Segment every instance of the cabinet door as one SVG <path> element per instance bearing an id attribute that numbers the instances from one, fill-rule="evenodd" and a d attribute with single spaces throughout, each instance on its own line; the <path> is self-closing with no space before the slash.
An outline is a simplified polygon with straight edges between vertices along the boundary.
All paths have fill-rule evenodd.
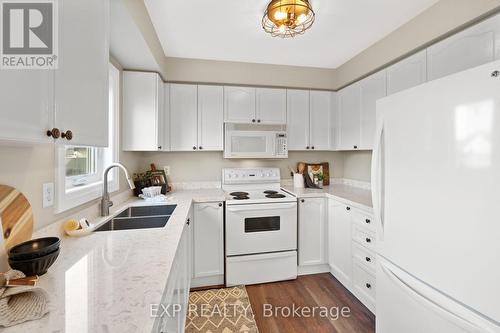
<path id="1" fill-rule="evenodd" d="M 311 149 L 316 150 L 328 150 L 330 147 L 330 127 L 331 105 L 331 92 L 323 91 L 310 91 L 310 125 L 309 129 L 310 135 L 310 141 Z"/>
<path id="2" fill-rule="evenodd" d="M 286 124 L 286 109 L 287 105 L 286 90 L 284 89 L 260 88 L 256 88 L 256 117 L 258 123 L 269 124 Z"/>
<path id="3" fill-rule="evenodd" d="M 288 141 L 288 150 L 305 150 L 310 148 L 309 139 L 309 90 L 287 90 L 287 119 Z"/>
<path id="4" fill-rule="evenodd" d="M 104 147 L 108 146 L 108 125 L 109 105 L 108 88 L 109 44 L 109 1 L 97 0 L 82 1 L 78 0 L 58 1 L 59 16 L 59 57 L 58 68 L 55 72 L 55 115 L 56 127 L 63 132 L 69 130 L 74 134 L 71 142 L 61 138 L 57 142 L 63 144 L 97 146 Z"/>
<path id="5" fill-rule="evenodd" d="M 427 50 L 427 58 L 428 80 L 432 80 L 490 62 L 499 57 L 500 39 L 500 16 L 496 16 L 452 36 L 434 45 L 430 46 Z"/>
<path id="6" fill-rule="evenodd" d="M 326 216 L 326 198 L 304 198 L 300 199 L 299 212 L 299 246 L 298 250 L 299 260 L 299 266 L 323 264 L 327 262 L 326 253 Z"/>
<path id="7" fill-rule="evenodd" d="M 223 223 L 223 207 L 222 203 L 199 203 L 194 205 L 194 231 L 193 235 L 194 257 L 194 263 L 193 278 L 202 278 L 221 275 L 223 279 L 224 271 L 224 253 L 223 246 L 224 242 Z"/>
<path id="8" fill-rule="evenodd" d="M 53 139 L 46 135 L 47 130 L 53 129 L 53 112 L 54 108 L 52 99 L 53 89 L 52 83 L 53 72 L 45 70 L 1 70 L 0 77 L 0 140 L 11 140 L 16 141 L 50 143 Z"/>
<path id="9" fill-rule="evenodd" d="M 400 91 L 408 89 L 426 82 L 427 78 L 427 58 L 426 49 L 419 52 L 407 58 L 406 58 L 386 69 L 387 83 L 387 95 L 391 95 Z"/>
<path id="10" fill-rule="evenodd" d="M 225 118 L 225 122 L 242 123 L 249 123 L 256 122 L 256 106 L 255 101 L 256 89 L 251 87 L 240 87 L 226 86 L 224 89 L 224 98 L 225 102 L 224 106 Z"/>
<path id="11" fill-rule="evenodd" d="M 360 149 L 372 149 L 375 134 L 376 100 L 386 96 L 386 74 L 385 70 L 382 70 L 361 81 L 360 84 L 360 143 Z"/>
<path id="12" fill-rule="evenodd" d="M 351 233 L 351 207 L 337 201 L 330 199 L 329 204 L 329 263 L 332 270 L 332 274 L 343 284 L 348 287 L 350 287 L 352 275 L 352 265 L 351 246 L 352 242 Z"/>
<path id="13" fill-rule="evenodd" d="M 197 140 L 197 126 L 198 122 L 197 117 L 197 85 L 181 84 L 170 84 L 170 137 L 171 151 L 192 151 L 198 149 Z"/>
<path id="14" fill-rule="evenodd" d="M 161 150 L 166 151 L 170 151 L 170 113 L 170 84 L 166 83 L 162 83 L 163 91 L 163 110 L 159 110 L 163 115 L 163 125 L 161 126 L 163 134 L 163 142 Z"/>
<path id="15" fill-rule="evenodd" d="M 223 151 L 223 119 L 224 115 L 223 110 L 223 86 L 208 86 L 198 85 L 198 149 L 203 150 Z"/>
<path id="16" fill-rule="evenodd" d="M 331 105 L 330 128 L 330 149 L 333 150 L 339 149 L 338 148 L 340 140 L 340 117 L 339 113 L 338 92 L 331 92 Z"/>
<path id="17" fill-rule="evenodd" d="M 159 127 L 158 90 L 158 74 L 147 72 L 141 72 L 123 71 L 123 85 L 122 140 L 122 144 L 123 150 L 130 151 L 155 151 L 159 149 L 161 144 L 158 138 Z"/>
<path id="18" fill-rule="evenodd" d="M 360 107 L 361 109 L 359 82 L 345 88 L 339 92 L 338 97 L 339 108 L 340 128 L 340 132 L 339 149 L 344 150 L 349 150 L 358 149 L 360 142 Z"/>

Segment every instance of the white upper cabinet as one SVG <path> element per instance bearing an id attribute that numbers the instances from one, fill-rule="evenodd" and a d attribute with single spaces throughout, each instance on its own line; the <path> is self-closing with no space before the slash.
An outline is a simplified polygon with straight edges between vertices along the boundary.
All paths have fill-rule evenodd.
<path id="1" fill-rule="evenodd" d="M 257 123 L 270 124 L 286 124 L 287 102 L 286 91 L 285 89 L 265 88 L 257 88 L 256 91 L 256 116 L 255 116 Z"/>
<path id="2" fill-rule="evenodd" d="M 171 147 L 170 140 L 170 84 L 166 83 L 163 83 L 163 116 L 161 117 L 163 120 L 162 124 L 158 125 L 161 127 L 159 129 L 162 134 L 163 139 L 163 143 L 160 145 L 161 149 L 160 150 L 166 151 L 170 151 Z"/>
<path id="3" fill-rule="evenodd" d="M 210 86 L 198 85 L 198 150 L 207 150 L 222 151 L 223 149 L 223 97 L 223 86 Z"/>
<path id="4" fill-rule="evenodd" d="M 330 127 L 331 105 L 331 92 L 325 91 L 310 91 L 310 147 L 314 150 L 330 150 Z"/>
<path id="5" fill-rule="evenodd" d="M 122 143 L 123 150 L 128 151 L 154 151 L 163 149 L 163 118 L 164 86 L 158 74 L 149 72 L 143 72 L 123 71 L 123 116 L 122 124 L 123 128 Z"/>
<path id="6" fill-rule="evenodd" d="M 105 0 L 80 1 L 76 0 L 55 1 L 58 8 L 59 29 L 58 40 L 58 68 L 53 70 L 2 70 L 0 74 L 0 140 L 34 143 L 51 143 L 55 140 L 47 135 L 48 130 L 57 129 L 59 133 L 72 134 L 57 138 L 56 142 L 62 144 L 100 146 L 108 146 L 108 110 L 109 106 L 108 91 L 109 39 L 109 1 Z"/>
<path id="7" fill-rule="evenodd" d="M 357 149 L 360 145 L 360 114 L 361 104 L 359 82 L 347 87 L 338 92 L 338 107 L 340 126 L 339 144 L 336 146 L 340 150 L 350 150 Z"/>
<path id="8" fill-rule="evenodd" d="M 73 135 L 72 141 L 61 139 L 56 142 L 63 144 L 98 146 L 108 146 L 108 111 L 109 107 L 108 90 L 109 40 L 109 1 L 97 0 L 65 0 L 56 2 L 59 7 L 59 66 L 55 73 L 55 100 L 56 126 L 62 132 L 71 131 Z"/>
<path id="9" fill-rule="evenodd" d="M 339 144 L 340 138 L 340 117 L 339 113 L 338 92 L 331 92 L 331 104 L 330 127 L 330 150 L 336 150 Z"/>
<path id="10" fill-rule="evenodd" d="M 381 98 L 386 96 L 386 74 L 385 69 L 362 80 L 359 85 L 360 93 L 360 144 L 359 149 L 372 149 L 375 135 L 376 119 L 376 101 Z"/>
<path id="11" fill-rule="evenodd" d="M 198 149 L 198 117 L 197 86 L 188 84 L 170 84 L 170 143 L 172 151 L 192 151 Z"/>
<path id="12" fill-rule="evenodd" d="M 309 139 L 309 90 L 293 90 L 289 89 L 287 92 L 287 119 L 288 141 L 288 150 L 305 150 L 310 148 Z"/>
<path id="13" fill-rule="evenodd" d="M 427 50 L 427 68 L 428 72 L 427 79 L 432 80 L 487 63 L 500 58 L 500 16 L 498 15 L 452 36 L 434 45 L 430 46 Z"/>
<path id="14" fill-rule="evenodd" d="M 0 140 L 23 141 L 37 143 L 49 143 L 53 141 L 52 137 L 47 136 L 46 132 L 54 127 L 53 118 L 53 101 L 51 97 L 52 88 L 52 72 L 43 70 L 1 70 L 0 77 Z"/>
<path id="15" fill-rule="evenodd" d="M 325 198 L 301 198 L 299 204 L 299 217 L 298 221 L 299 225 L 299 242 L 298 246 L 299 266 L 316 265 L 326 264 L 328 262 L 327 253 L 327 236 L 326 232 L 327 228 L 327 202 Z"/>
<path id="16" fill-rule="evenodd" d="M 241 123 L 249 123 L 256 122 L 255 109 L 256 111 L 256 105 L 255 101 L 256 97 L 256 88 L 250 87 L 246 87 L 226 86 L 224 89 L 224 104 L 225 120 L 226 122 Z"/>
<path id="17" fill-rule="evenodd" d="M 427 80 L 427 55 L 426 50 L 423 50 L 402 60 L 386 69 L 387 83 L 387 95 L 391 95 L 400 91 L 408 89 L 426 82 Z"/>

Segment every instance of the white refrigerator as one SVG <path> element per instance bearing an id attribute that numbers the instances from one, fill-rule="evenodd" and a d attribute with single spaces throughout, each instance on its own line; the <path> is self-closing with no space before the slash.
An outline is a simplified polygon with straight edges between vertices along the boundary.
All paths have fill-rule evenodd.
<path id="1" fill-rule="evenodd" d="M 372 158 L 372 182 L 374 210 L 378 236 L 377 247 L 378 254 L 376 324 L 377 333 L 427 333 L 500 332 L 500 71 L 500 60 L 453 75 L 386 97 L 377 102 L 377 136 Z"/>

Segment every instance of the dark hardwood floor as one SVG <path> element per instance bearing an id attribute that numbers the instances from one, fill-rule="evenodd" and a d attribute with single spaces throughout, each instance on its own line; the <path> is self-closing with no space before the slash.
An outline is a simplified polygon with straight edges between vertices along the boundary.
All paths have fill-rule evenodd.
<path id="1" fill-rule="evenodd" d="M 375 316 L 332 276 L 326 273 L 321 274 L 302 276 L 296 280 L 279 282 L 267 284 L 246 286 L 255 317 L 260 333 L 292 333 L 296 332 L 327 333 L 366 333 L 375 332 Z M 295 303 L 295 307 L 320 307 L 335 308 L 350 307 L 350 316 L 343 317 L 339 315 L 337 319 L 322 316 L 317 312 L 315 316 L 292 317 L 288 315 L 288 310 L 280 311 L 278 316 L 264 317 L 272 311 L 268 305 L 266 313 L 263 304 L 270 304 L 274 307 L 286 307 L 291 308 Z"/>

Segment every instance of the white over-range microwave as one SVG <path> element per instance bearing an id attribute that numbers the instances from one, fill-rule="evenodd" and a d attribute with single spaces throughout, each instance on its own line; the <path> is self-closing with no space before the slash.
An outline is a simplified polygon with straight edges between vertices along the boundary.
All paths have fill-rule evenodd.
<path id="1" fill-rule="evenodd" d="M 232 124 L 226 123 L 225 130 L 224 158 L 266 158 L 273 159 L 288 158 L 287 138 L 286 127 L 281 125 L 263 125 L 241 124 Z"/>

